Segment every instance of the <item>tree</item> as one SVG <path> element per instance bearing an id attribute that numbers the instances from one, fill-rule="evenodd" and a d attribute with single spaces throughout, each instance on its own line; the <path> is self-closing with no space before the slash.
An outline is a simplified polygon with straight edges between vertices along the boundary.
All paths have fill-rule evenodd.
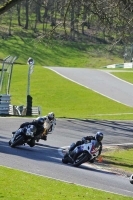
<path id="1" fill-rule="evenodd" d="M 9 0 L 1 6 L 0 7 L 0 15 L 6 12 L 11 8 L 18 3 L 22 1 L 25 1 L 23 0 Z"/>
<path id="2" fill-rule="evenodd" d="M 25 29 L 28 29 L 29 21 L 29 0 L 26 0 L 25 4 L 26 12 L 26 20 Z"/>
<path id="3" fill-rule="evenodd" d="M 131 43 L 133 39 L 133 25 L 132 27 L 133 21 L 133 0 L 0 0 L 0 15 L 6 12 L 16 4 L 18 9 L 17 8 L 18 14 L 18 22 L 21 26 L 20 20 L 20 14 L 22 19 L 19 3 L 22 2 L 21 6 L 24 7 L 25 5 L 26 13 L 25 17 L 26 21 L 25 28 L 29 30 L 31 22 L 35 23 L 34 30 L 37 30 L 37 25 L 42 23 L 43 27 L 43 35 L 47 33 L 53 36 L 60 36 L 64 38 L 64 35 L 70 37 L 74 39 L 78 36 L 83 35 L 91 40 L 93 39 L 100 42 L 104 42 L 116 44 L 118 43 L 123 44 L 129 42 Z M 51 26 L 52 30 L 47 26 L 48 22 Z M 64 34 L 62 29 L 62 25 L 64 28 Z M 42 12 L 45 13 L 41 16 Z"/>

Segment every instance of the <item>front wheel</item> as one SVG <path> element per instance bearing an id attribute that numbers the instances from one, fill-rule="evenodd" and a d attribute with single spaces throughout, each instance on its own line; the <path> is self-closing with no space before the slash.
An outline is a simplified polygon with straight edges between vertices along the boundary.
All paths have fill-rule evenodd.
<path id="1" fill-rule="evenodd" d="M 9 144 L 12 148 L 13 148 L 19 145 L 22 145 L 24 142 L 24 136 L 20 135 L 18 135 L 14 140 L 12 143 L 10 139 Z"/>
<path id="2" fill-rule="evenodd" d="M 77 167 L 81 165 L 81 164 L 86 162 L 89 158 L 89 154 L 87 152 L 83 152 L 83 153 L 79 155 L 76 159 L 73 164 L 73 166 Z"/>

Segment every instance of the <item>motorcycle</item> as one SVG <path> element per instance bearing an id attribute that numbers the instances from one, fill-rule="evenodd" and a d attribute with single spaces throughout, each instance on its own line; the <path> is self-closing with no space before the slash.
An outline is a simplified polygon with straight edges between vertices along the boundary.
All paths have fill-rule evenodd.
<path id="1" fill-rule="evenodd" d="M 25 145 L 26 142 L 27 144 L 31 142 L 30 141 L 34 138 L 35 138 L 36 128 L 34 125 L 28 125 L 28 126 L 23 128 L 19 128 L 17 131 L 12 133 L 12 137 L 10 141 L 9 142 L 9 146 L 11 146 L 13 148 L 20 145 Z"/>
<path id="2" fill-rule="evenodd" d="M 100 147 L 99 143 L 95 140 L 91 140 L 91 142 L 89 141 L 87 141 L 83 144 L 76 147 L 73 151 L 69 151 L 68 149 L 68 151 L 64 156 L 62 160 L 63 163 L 66 164 L 70 163 L 74 166 L 77 167 L 86 162 L 88 162 L 93 163 L 95 159 L 99 156 Z"/>

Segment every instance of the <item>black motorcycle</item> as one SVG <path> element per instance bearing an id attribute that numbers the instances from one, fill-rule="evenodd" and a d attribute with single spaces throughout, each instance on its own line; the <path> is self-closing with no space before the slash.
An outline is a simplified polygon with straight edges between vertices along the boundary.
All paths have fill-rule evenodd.
<path id="1" fill-rule="evenodd" d="M 12 133 L 12 137 L 10 141 L 9 142 L 9 146 L 11 146 L 13 148 L 20 145 L 24 145 L 25 143 L 30 144 L 31 140 L 33 140 L 35 137 L 36 131 L 36 127 L 33 125 L 28 125 L 28 126 L 23 128 L 19 128 L 17 131 Z M 30 145 L 31 147 L 33 146 L 31 145 Z"/>

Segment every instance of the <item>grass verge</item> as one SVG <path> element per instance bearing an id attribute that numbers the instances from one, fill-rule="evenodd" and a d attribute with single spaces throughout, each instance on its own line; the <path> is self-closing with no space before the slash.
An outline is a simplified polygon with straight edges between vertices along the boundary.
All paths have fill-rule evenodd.
<path id="1" fill-rule="evenodd" d="M 33 106 L 41 106 L 42 110 L 42 115 L 46 115 L 50 111 L 54 111 L 57 117 L 69 118 L 88 119 L 114 120 L 133 120 L 133 108 L 123 105 L 101 95 L 100 95 L 93 91 L 70 81 L 60 76 L 54 72 L 46 68 L 39 66 L 35 66 L 34 71 L 31 75 L 30 86 L 30 94 L 33 98 Z M 14 65 L 13 73 L 10 93 L 11 95 L 11 104 L 16 105 L 26 105 L 27 80 L 28 66 L 26 65 L 18 66 L 20 65 Z"/>
<path id="2" fill-rule="evenodd" d="M 112 147 L 112 149 L 109 149 L 109 150 L 102 153 L 103 164 L 106 164 L 114 170 L 119 171 L 119 172 L 128 176 L 130 176 L 133 172 L 133 164 L 132 160 L 133 154 L 133 148 L 127 146 L 123 147 L 122 146 L 118 146 L 116 147 Z"/>
<path id="3" fill-rule="evenodd" d="M 25 199 L 30 200 L 40 200 L 44 199 L 49 200 L 60 200 L 58 199 L 65 200 L 78 200 L 82 199 L 86 200 L 90 199 L 97 200 L 101 199 L 104 200 L 108 200 L 106 199 L 113 200 L 115 199 L 120 200 L 128 200 L 132 199 L 131 197 L 127 197 L 110 193 L 105 192 L 98 190 L 84 187 L 59 181 L 54 180 L 49 178 L 42 177 L 30 174 L 20 171 L 0 166 L 1 187 L 0 188 L 0 198 L 3 200 L 18 200 L 18 198 L 21 200 Z"/>
<path id="4" fill-rule="evenodd" d="M 133 70 L 130 70 L 127 72 L 128 71 L 124 72 L 125 71 L 121 72 L 112 72 L 111 74 L 115 75 L 116 76 L 121 79 L 133 84 Z"/>
<path id="5" fill-rule="evenodd" d="M 75 67 L 79 67 L 96 68 L 106 66 L 110 64 L 121 63 L 123 62 L 123 50 L 121 46 L 116 47 L 113 52 L 111 52 L 107 51 L 107 50 L 109 46 L 108 45 L 98 44 L 90 44 L 79 42 L 75 42 L 51 40 L 50 41 L 46 40 L 42 40 L 30 38 L 24 38 L 16 36 L 12 36 L 4 40 L 2 38 L 0 41 L 0 46 L 1 50 L 0 54 L 0 58 L 3 59 L 9 55 L 13 55 L 18 56 L 18 58 L 17 62 L 23 63 L 23 64 L 27 63 L 28 56 L 29 57 L 33 57 L 36 65 L 54 66 Z"/>

